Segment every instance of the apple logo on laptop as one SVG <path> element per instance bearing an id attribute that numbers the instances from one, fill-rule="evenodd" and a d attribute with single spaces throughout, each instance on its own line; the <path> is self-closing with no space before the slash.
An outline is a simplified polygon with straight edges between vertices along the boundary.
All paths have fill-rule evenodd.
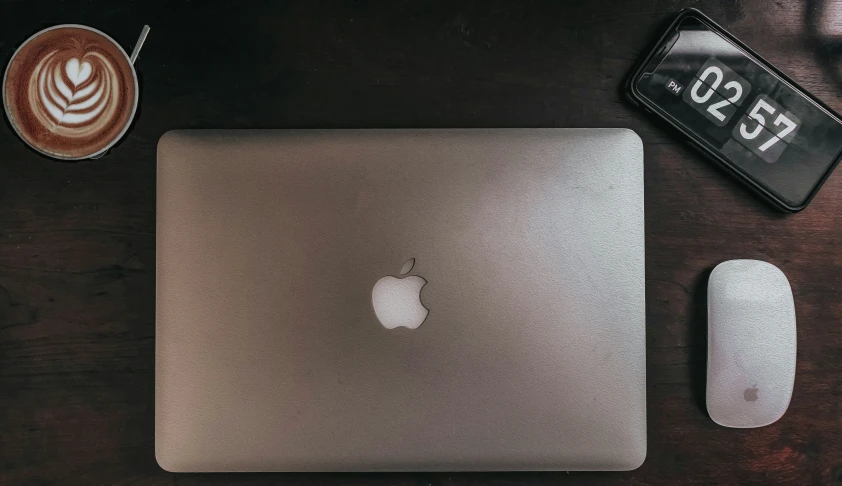
<path id="1" fill-rule="evenodd" d="M 376 316 L 382 325 L 387 329 L 394 329 L 398 327 L 405 327 L 409 329 L 417 329 L 425 320 L 429 312 L 423 305 L 420 299 L 421 288 L 428 282 L 420 276 L 405 276 L 414 267 L 415 259 L 411 257 L 401 268 L 400 277 L 384 276 L 376 282 L 372 291 L 372 302 Z"/>
<path id="2" fill-rule="evenodd" d="M 745 389 L 743 396 L 744 396 L 744 400 L 749 402 L 753 402 L 758 400 L 758 389 L 756 384 L 751 387 Z"/>

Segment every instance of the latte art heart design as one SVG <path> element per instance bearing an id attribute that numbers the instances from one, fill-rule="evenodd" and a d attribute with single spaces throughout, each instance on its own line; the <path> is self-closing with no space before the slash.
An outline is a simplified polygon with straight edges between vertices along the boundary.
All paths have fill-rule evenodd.
<path id="1" fill-rule="evenodd" d="M 72 58 L 67 63 L 65 67 L 65 71 L 68 77 L 74 86 L 78 86 L 89 78 L 92 71 L 92 67 L 91 63 L 86 61 L 81 63 L 78 58 Z"/>
<path id="2" fill-rule="evenodd" d="M 68 57 L 60 51 L 53 51 L 46 55 L 33 70 L 30 80 L 30 108 L 42 124 L 54 134 L 72 138 L 85 137 L 100 131 L 119 114 L 119 103 L 118 94 L 121 82 L 116 68 L 108 58 L 93 50 L 76 56 Z"/>

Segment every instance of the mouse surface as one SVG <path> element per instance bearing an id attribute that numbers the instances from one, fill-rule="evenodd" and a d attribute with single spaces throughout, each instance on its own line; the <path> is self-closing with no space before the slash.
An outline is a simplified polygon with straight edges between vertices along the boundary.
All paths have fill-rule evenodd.
<path id="1" fill-rule="evenodd" d="M 782 271 L 772 264 L 755 260 L 731 260 L 719 264 L 711 273 L 708 285 L 708 356 L 706 401 L 709 414 L 716 423 L 727 427 L 748 428 L 765 426 L 778 420 L 788 408 L 793 390 L 796 361 L 796 331 L 794 303 L 790 284 Z"/>

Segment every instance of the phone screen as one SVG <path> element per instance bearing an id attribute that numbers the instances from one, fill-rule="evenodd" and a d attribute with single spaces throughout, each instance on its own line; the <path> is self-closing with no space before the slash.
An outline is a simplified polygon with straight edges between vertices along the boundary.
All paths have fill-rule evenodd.
<path id="1" fill-rule="evenodd" d="M 753 179 L 793 207 L 804 204 L 842 152 L 842 123 L 832 114 L 795 89 L 698 18 L 684 17 L 664 45 L 665 54 L 655 57 L 645 68 L 635 84 L 637 92 L 686 129 L 693 132 Z"/>

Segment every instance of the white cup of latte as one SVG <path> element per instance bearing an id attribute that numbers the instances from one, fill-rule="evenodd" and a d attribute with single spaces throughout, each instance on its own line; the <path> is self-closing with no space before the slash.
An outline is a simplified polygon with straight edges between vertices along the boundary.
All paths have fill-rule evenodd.
<path id="1" fill-rule="evenodd" d="M 2 88 L 2 97 L 6 114 L 14 130 L 27 145 L 44 155 L 63 160 L 80 160 L 100 157 L 122 138 L 127 131 L 135 115 L 139 97 L 138 81 L 133 62 L 120 45 L 101 31 L 83 25 L 65 24 L 45 29 L 28 38 L 14 53 L 5 71 Z M 139 41 L 136 52 L 145 35 L 147 28 Z"/>

